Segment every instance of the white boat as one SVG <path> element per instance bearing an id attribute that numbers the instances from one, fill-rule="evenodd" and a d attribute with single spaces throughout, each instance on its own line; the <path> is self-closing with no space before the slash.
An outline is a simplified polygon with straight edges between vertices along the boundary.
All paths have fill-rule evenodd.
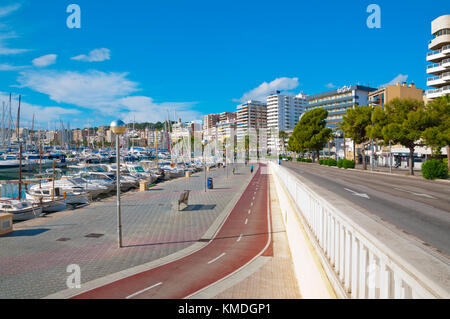
<path id="1" fill-rule="evenodd" d="M 80 194 L 83 193 L 87 193 L 93 198 L 95 198 L 101 194 L 108 192 L 108 187 L 104 186 L 94 183 L 92 183 L 82 178 L 78 177 L 74 177 L 72 178 L 55 180 L 55 188 L 61 189 L 61 192 Z M 53 189 L 53 182 L 48 182 L 41 185 L 34 185 L 31 189 L 40 187 L 44 189 Z"/>
<path id="2" fill-rule="evenodd" d="M 32 200 L 36 204 L 38 204 L 42 206 L 44 212 L 52 212 L 59 211 L 65 209 L 67 205 L 74 205 L 72 206 L 83 205 L 89 203 L 88 197 L 86 193 L 82 193 L 64 192 L 59 188 L 55 188 L 54 193 L 52 188 L 43 188 L 36 185 L 27 191 L 26 195 L 27 199 Z"/>
<path id="3" fill-rule="evenodd" d="M 157 180 L 158 176 L 151 171 L 152 170 L 146 171 L 145 171 L 143 167 L 141 165 L 137 164 L 126 164 L 126 168 L 127 168 L 130 175 L 138 179 L 139 180 L 144 180 L 150 183 L 152 183 Z"/>
<path id="4" fill-rule="evenodd" d="M 0 212 L 12 214 L 13 216 L 13 221 L 23 221 L 31 219 L 38 217 L 42 214 L 42 208 L 40 207 L 34 206 L 32 202 L 28 200 L 15 200 L 2 198 L 0 201 Z"/>
<path id="5" fill-rule="evenodd" d="M 168 179 L 182 177 L 185 175 L 185 170 L 178 167 L 173 167 L 169 165 L 166 165 L 162 167 L 163 172 L 164 170 L 164 175 L 166 180 Z"/>

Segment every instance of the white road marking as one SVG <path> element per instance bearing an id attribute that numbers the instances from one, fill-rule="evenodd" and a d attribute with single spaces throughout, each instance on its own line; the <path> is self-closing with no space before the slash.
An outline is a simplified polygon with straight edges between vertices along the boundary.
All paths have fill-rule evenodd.
<path id="1" fill-rule="evenodd" d="M 345 188 L 346 191 L 347 189 L 347 191 L 352 193 L 355 196 L 357 196 L 369 199 L 371 198 L 367 195 L 368 194 L 358 193 L 352 190 Z"/>
<path id="2" fill-rule="evenodd" d="M 162 282 L 160 282 L 152 286 L 137 292 L 133 294 L 126 297 L 126 299 L 129 299 L 142 293 L 158 286 L 162 285 Z"/>
<path id="3" fill-rule="evenodd" d="M 253 206 L 253 202 L 252 201 L 251 206 Z"/>
<path id="4" fill-rule="evenodd" d="M 209 264 L 213 263 L 219 259 L 226 255 L 226 253 L 222 253 L 221 255 L 210 261 L 207 263 Z"/>
<path id="5" fill-rule="evenodd" d="M 249 209 L 248 214 L 251 214 L 251 210 L 250 211 Z"/>
<path id="6" fill-rule="evenodd" d="M 248 219 L 246 219 L 245 222 L 246 226 L 248 223 Z"/>
<path id="7" fill-rule="evenodd" d="M 253 200 L 255 200 L 255 196 L 254 195 Z"/>
<path id="8" fill-rule="evenodd" d="M 417 193 L 410 191 L 399 188 L 394 188 L 394 189 L 409 193 L 417 196 L 426 197 L 432 199 L 436 199 L 436 198 L 430 195 L 421 193 Z"/>
<path id="9" fill-rule="evenodd" d="M 241 238 L 242 240 L 243 235 L 242 233 L 237 240 L 237 242 L 240 242 Z"/>

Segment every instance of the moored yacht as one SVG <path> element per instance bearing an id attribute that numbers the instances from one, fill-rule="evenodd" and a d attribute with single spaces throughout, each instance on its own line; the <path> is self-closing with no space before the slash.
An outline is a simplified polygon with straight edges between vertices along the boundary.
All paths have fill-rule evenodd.
<path id="1" fill-rule="evenodd" d="M 42 214 L 42 207 L 34 206 L 32 202 L 28 200 L 17 200 L 2 198 L 0 201 L 0 212 L 12 214 L 13 216 L 13 221 L 23 221 L 31 219 L 38 217 Z"/>

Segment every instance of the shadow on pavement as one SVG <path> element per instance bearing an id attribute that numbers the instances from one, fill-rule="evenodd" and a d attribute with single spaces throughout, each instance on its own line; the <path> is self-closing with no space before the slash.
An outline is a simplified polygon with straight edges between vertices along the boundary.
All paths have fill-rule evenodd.
<path id="1" fill-rule="evenodd" d="M 201 204 L 197 205 L 190 205 L 187 207 L 181 210 L 182 211 L 193 211 L 210 210 L 214 210 L 216 206 L 215 204 L 211 205 L 204 205 Z"/>
<path id="2" fill-rule="evenodd" d="M 46 229 L 40 228 L 42 229 L 37 229 L 19 230 L 13 231 L 13 233 L 4 236 L 2 236 L 6 238 L 11 237 L 30 237 L 34 236 L 50 231 L 50 229 Z"/>

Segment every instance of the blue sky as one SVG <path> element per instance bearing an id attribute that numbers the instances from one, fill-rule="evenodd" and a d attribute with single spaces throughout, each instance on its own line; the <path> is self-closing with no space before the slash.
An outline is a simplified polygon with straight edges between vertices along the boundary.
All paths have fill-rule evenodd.
<path id="1" fill-rule="evenodd" d="M 167 119 L 167 111 L 173 119 L 175 111 L 184 120 L 200 119 L 202 114 L 234 110 L 239 101 L 249 98 L 261 98 L 275 89 L 296 93 L 316 94 L 331 88 L 360 83 L 376 87 L 397 78 L 412 81 L 420 88 L 426 89 L 426 62 L 427 44 L 431 37 L 431 21 L 442 14 L 450 14 L 448 1 L 435 0 L 423 1 L 406 0 L 288 1 L 183 1 L 179 0 L 161 1 L 128 0 L 124 1 L 89 0 L 1 0 L 0 5 L 0 102 L 5 100 L 9 92 L 23 95 L 23 121 L 28 125 L 33 115 L 43 128 L 52 127 L 55 120 L 71 121 L 71 128 L 107 124 L 117 116 L 129 121 L 154 121 Z M 81 29 L 68 29 L 66 7 L 74 2 L 81 7 Z M 381 7 L 381 29 L 369 29 L 365 23 L 370 14 L 365 10 L 373 2 Z"/>

